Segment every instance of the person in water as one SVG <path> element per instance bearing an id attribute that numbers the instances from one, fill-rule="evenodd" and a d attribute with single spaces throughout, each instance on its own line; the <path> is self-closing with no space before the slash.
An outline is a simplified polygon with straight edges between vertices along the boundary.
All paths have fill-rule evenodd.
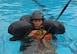
<path id="1" fill-rule="evenodd" d="M 36 11 L 32 13 L 30 17 L 30 20 L 29 20 L 32 25 L 33 29 L 32 28 L 33 31 L 31 32 L 34 32 L 38 30 L 39 29 L 41 28 L 39 27 L 44 27 L 43 25 L 44 21 L 46 21 L 42 13 L 38 11 Z M 22 40 L 23 39 L 25 35 L 22 35 L 18 36 L 13 36 L 11 39 L 10 37 L 10 41 Z M 53 39 L 56 39 L 56 36 L 52 36 Z M 36 23 L 35 24 L 35 22 L 36 22 Z M 46 29 L 47 28 L 45 28 L 45 29 Z M 27 36 L 27 35 L 26 34 L 26 36 Z"/>
<path id="2" fill-rule="evenodd" d="M 55 51 L 53 47 L 51 46 L 50 41 L 52 38 L 52 33 L 47 33 L 47 32 L 44 28 L 43 24 L 44 20 L 43 14 L 39 12 L 34 12 L 31 17 L 30 21 L 31 25 L 32 23 L 33 29 L 28 35 L 28 37 L 31 37 L 35 40 L 33 41 L 36 41 L 38 47 L 37 47 L 39 52 L 41 52 L 45 50 L 50 50 L 52 53 L 57 54 L 53 52 Z M 20 48 L 21 51 L 25 50 L 26 45 L 25 47 L 24 44 L 24 43 L 23 43 Z M 25 37 L 23 41 L 25 42 L 26 41 L 26 39 Z M 31 43 L 29 42 L 26 43 L 30 43 L 28 45 Z M 23 48 L 25 49 L 22 49 Z M 24 40 L 25 40 L 25 41 L 24 41 Z"/>

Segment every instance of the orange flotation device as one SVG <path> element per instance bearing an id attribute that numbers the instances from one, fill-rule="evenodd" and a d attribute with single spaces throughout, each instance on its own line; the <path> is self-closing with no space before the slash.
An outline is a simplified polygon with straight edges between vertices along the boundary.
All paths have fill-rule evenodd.
<path id="1" fill-rule="evenodd" d="M 51 34 L 49 33 L 45 35 L 45 40 L 51 40 Z"/>
<path id="2" fill-rule="evenodd" d="M 44 38 L 46 39 L 44 40 L 51 40 L 51 34 L 49 33 L 47 34 L 46 34 Z M 37 40 L 38 38 L 38 37 L 37 33 L 35 33 L 33 37 L 35 37 L 33 38 Z"/>

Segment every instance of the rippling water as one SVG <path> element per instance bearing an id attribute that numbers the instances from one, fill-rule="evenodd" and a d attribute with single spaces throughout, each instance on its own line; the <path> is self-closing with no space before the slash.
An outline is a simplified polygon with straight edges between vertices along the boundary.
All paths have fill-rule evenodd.
<path id="1" fill-rule="evenodd" d="M 0 0 L 0 54 L 22 54 L 19 52 L 20 42 L 16 41 L 17 42 L 10 42 L 9 39 L 12 35 L 8 34 L 7 30 L 9 25 L 14 22 L 19 20 L 21 16 L 29 14 L 31 14 L 33 11 L 38 10 L 42 12 L 43 12 L 44 15 L 46 19 L 50 19 L 55 20 L 61 11 L 68 1 L 69 0 Z M 56 50 L 58 53 L 59 54 L 77 54 L 77 0 L 72 0 L 70 4 L 63 14 L 62 15 L 59 20 L 59 21 L 63 22 L 63 23 L 65 26 L 66 30 L 65 34 L 59 35 L 57 35 L 58 40 L 57 41 L 57 45 L 58 43 Z M 55 18 L 52 18 L 53 17 Z"/>

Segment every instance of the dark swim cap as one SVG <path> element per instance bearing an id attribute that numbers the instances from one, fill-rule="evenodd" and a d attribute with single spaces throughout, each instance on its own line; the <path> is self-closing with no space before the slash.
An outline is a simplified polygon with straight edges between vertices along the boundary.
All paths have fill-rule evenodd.
<path id="1" fill-rule="evenodd" d="M 42 13 L 38 11 L 34 11 L 31 16 L 31 17 L 30 21 L 37 20 L 44 20 L 44 17 Z"/>

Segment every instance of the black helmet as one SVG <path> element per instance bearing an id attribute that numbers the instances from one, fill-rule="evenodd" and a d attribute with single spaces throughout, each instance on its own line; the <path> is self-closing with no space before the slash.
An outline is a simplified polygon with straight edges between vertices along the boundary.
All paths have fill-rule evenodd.
<path id="1" fill-rule="evenodd" d="M 30 21 L 37 20 L 39 19 L 44 20 L 44 17 L 42 13 L 38 11 L 34 11 L 31 16 L 31 17 Z"/>

